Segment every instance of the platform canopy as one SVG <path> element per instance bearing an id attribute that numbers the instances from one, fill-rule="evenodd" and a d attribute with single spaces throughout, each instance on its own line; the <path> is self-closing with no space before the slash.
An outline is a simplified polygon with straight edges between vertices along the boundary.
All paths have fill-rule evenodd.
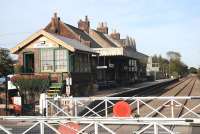
<path id="1" fill-rule="evenodd" d="M 148 56 L 139 52 L 126 49 L 127 48 L 119 47 L 111 47 L 109 48 L 92 48 L 95 52 L 99 53 L 99 56 L 124 56 L 140 60 L 145 61 L 147 61 L 148 57 Z"/>

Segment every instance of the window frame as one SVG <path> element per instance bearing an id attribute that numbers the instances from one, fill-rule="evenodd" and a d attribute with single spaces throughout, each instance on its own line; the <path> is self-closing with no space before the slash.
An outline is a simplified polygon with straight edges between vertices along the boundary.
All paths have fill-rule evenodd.
<path id="1" fill-rule="evenodd" d="M 40 51 L 40 61 L 41 65 L 40 63 L 40 68 L 41 72 L 54 72 L 54 50 L 50 48 L 41 48 Z M 43 52 L 41 52 L 45 50 L 49 50 L 53 51 L 53 60 L 43 60 L 42 55 Z M 49 61 L 53 62 L 52 66 L 52 70 L 43 70 L 43 62 L 45 61 Z"/>
<path id="2" fill-rule="evenodd" d="M 40 72 L 69 72 L 70 71 L 69 68 L 69 51 L 67 49 L 61 48 L 41 48 L 40 51 Z M 56 69 L 56 60 L 57 62 L 56 57 L 56 51 L 58 51 L 59 50 L 65 50 L 66 52 L 66 61 L 67 63 L 66 64 L 67 68 L 65 69 Z M 42 51 L 47 50 L 48 49 L 52 51 L 53 51 L 53 60 L 43 60 L 42 55 Z M 43 70 L 43 63 L 42 65 L 43 61 L 52 61 L 53 63 L 53 69 L 51 70 Z"/>
<path id="3" fill-rule="evenodd" d="M 69 51 L 67 49 L 61 49 L 59 48 L 59 49 L 54 49 L 54 70 L 55 72 L 69 72 Z M 65 53 L 66 54 L 66 59 L 63 59 L 62 61 L 65 61 L 66 60 L 66 68 L 65 69 L 56 69 L 56 61 L 59 61 L 59 60 L 56 60 L 56 51 L 59 51 L 59 50 L 64 50 L 66 53 Z M 61 61 L 61 60 L 60 60 Z"/>

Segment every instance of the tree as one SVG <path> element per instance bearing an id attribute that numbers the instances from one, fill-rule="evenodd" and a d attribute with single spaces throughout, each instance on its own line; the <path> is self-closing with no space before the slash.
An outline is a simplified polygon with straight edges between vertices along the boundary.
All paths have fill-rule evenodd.
<path id="1" fill-rule="evenodd" d="M 189 72 L 193 74 L 197 74 L 198 70 L 196 68 L 192 67 L 190 67 Z"/>
<path id="2" fill-rule="evenodd" d="M 186 64 L 184 64 L 181 60 L 181 54 L 178 52 L 170 51 L 166 53 L 168 54 L 167 55 L 169 59 L 170 73 L 172 75 L 178 77 L 176 76 L 182 75 L 186 75 L 188 72 L 188 68 Z"/>
<path id="3" fill-rule="evenodd" d="M 168 58 L 169 56 L 169 60 L 179 60 L 179 62 L 181 58 L 181 54 L 178 52 L 171 51 L 167 52 L 167 54 Z"/>
<path id="4" fill-rule="evenodd" d="M 0 73 L 1 75 L 5 75 L 12 74 L 14 70 L 13 67 L 13 62 L 9 54 L 9 51 L 8 50 L 0 49 Z"/>

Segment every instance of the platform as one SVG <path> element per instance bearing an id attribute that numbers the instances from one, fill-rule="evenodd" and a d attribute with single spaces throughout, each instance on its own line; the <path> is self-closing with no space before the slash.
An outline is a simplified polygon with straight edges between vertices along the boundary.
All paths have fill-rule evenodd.
<path id="1" fill-rule="evenodd" d="M 146 82 L 138 83 L 128 87 L 119 87 L 111 89 L 103 90 L 97 91 L 96 95 L 93 96 L 95 97 L 100 97 L 107 96 L 111 96 L 120 92 L 132 90 L 137 90 L 141 88 L 145 88 L 159 84 L 165 82 L 174 80 L 172 79 L 160 79 L 162 80 L 158 80 L 150 82 Z"/>

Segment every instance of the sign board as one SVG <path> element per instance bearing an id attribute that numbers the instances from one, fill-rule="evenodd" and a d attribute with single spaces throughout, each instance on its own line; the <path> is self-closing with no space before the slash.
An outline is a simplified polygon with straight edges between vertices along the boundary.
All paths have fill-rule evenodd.
<path id="1" fill-rule="evenodd" d="M 50 48 L 54 47 L 53 44 L 49 43 L 46 43 L 46 41 L 41 41 L 39 42 L 34 44 L 33 47 L 34 48 Z"/>
<path id="2" fill-rule="evenodd" d="M 13 104 L 21 106 L 22 102 L 21 104 L 21 97 L 20 96 L 17 96 L 13 97 Z"/>
<path id="3" fill-rule="evenodd" d="M 67 77 L 66 80 L 66 85 L 71 86 L 72 84 L 72 78 L 71 77 Z"/>
<path id="4" fill-rule="evenodd" d="M 22 109 L 22 101 L 20 100 L 22 100 L 20 96 L 16 96 L 12 98 L 13 100 L 13 108 L 15 112 L 15 113 L 20 114 Z"/>
<path id="5" fill-rule="evenodd" d="M 98 66 L 95 68 L 100 69 L 107 69 L 107 66 Z"/>
<path id="6" fill-rule="evenodd" d="M 7 77 L 8 81 L 7 82 L 8 86 L 8 90 L 10 90 L 17 89 L 15 85 L 11 82 L 11 78 L 15 75 L 8 75 Z"/>

